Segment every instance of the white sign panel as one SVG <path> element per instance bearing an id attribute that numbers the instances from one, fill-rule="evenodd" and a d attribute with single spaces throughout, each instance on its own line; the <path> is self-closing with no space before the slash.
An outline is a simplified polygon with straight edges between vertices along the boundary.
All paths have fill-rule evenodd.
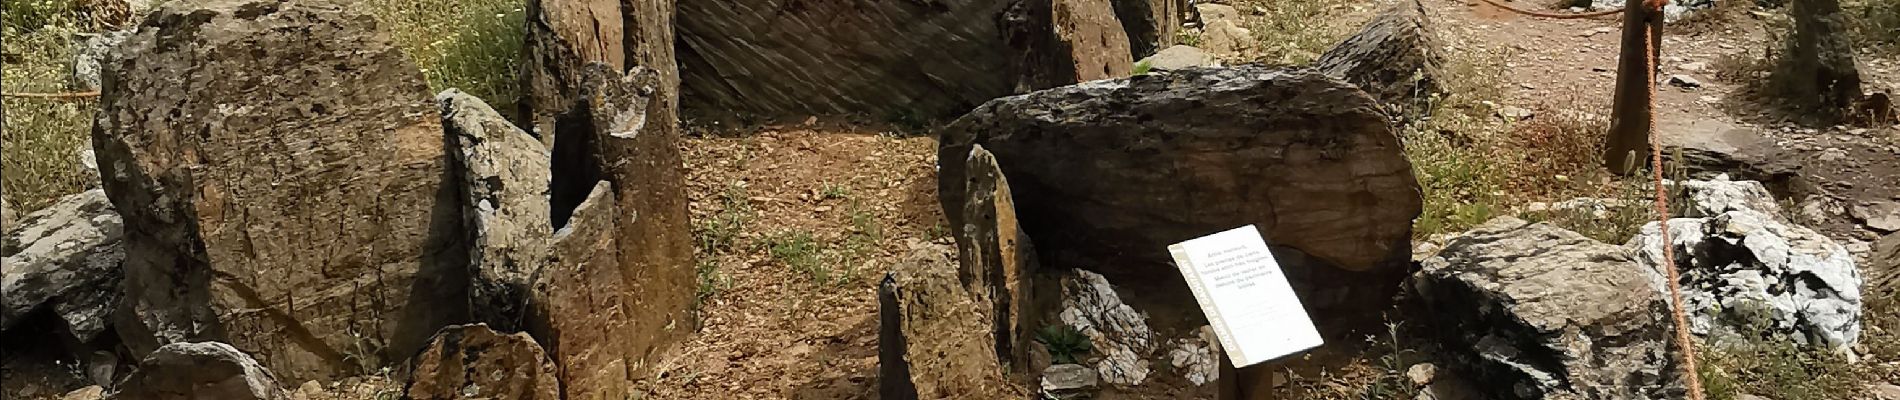
<path id="1" fill-rule="evenodd" d="M 1323 341 L 1257 229 L 1251 225 L 1169 246 L 1169 250 L 1235 367 L 1243 367 L 1305 351 L 1322 345 Z"/>

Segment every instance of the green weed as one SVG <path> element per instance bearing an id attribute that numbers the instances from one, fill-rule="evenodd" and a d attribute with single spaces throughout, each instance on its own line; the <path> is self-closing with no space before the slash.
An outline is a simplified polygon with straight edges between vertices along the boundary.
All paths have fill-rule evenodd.
<path id="1" fill-rule="evenodd" d="M 799 272 L 807 274 L 816 282 L 822 284 L 829 283 L 832 278 L 831 268 L 825 265 L 822 255 L 822 250 L 809 232 L 799 231 L 773 233 L 764 238 L 764 244 L 771 258 Z"/>
<path id="2" fill-rule="evenodd" d="M 1086 358 L 1092 350 L 1092 343 L 1088 337 L 1075 328 L 1064 324 L 1051 324 L 1038 331 L 1034 340 L 1044 345 L 1049 353 L 1054 364 L 1074 364 Z"/>

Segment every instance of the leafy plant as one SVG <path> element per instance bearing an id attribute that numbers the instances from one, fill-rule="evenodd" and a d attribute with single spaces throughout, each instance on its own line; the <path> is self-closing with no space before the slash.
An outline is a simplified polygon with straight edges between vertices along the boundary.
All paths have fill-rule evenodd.
<path id="1" fill-rule="evenodd" d="M 1135 63 L 1134 65 L 1132 74 L 1137 76 L 1149 73 L 1152 69 L 1152 64 L 1151 60 L 1144 59 Z"/>
<path id="2" fill-rule="evenodd" d="M 1037 332 L 1035 340 L 1044 345 L 1051 357 L 1052 362 L 1056 364 L 1074 364 L 1085 358 L 1093 349 L 1092 343 L 1089 338 L 1074 327 L 1062 324 L 1053 324 L 1044 327 Z"/>

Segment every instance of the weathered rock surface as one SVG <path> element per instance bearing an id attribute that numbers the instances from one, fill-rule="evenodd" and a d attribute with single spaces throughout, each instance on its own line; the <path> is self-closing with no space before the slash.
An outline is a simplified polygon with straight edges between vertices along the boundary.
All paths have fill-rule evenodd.
<path id="1" fill-rule="evenodd" d="M 1255 42 L 1250 30 L 1242 27 L 1236 20 L 1219 19 L 1208 22 L 1202 28 L 1200 43 L 1209 52 L 1222 57 L 1239 57 L 1241 52 L 1252 48 Z"/>
<path id="2" fill-rule="evenodd" d="M 564 398 L 601 399 L 621 399 L 630 396 L 635 368 L 651 345 L 650 338 L 634 333 L 644 330 L 635 325 L 648 321 L 636 313 L 635 281 L 621 267 L 622 252 L 634 251 L 618 239 L 616 228 L 624 218 L 642 218 L 635 214 L 619 214 L 613 185 L 602 181 L 575 211 L 570 222 L 555 235 L 552 260 L 535 281 L 529 328 L 539 343 L 545 343 L 559 368 Z"/>
<path id="3" fill-rule="evenodd" d="M 110 313 L 120 299 L 121 264 L 125 258 L 122 221 L 102 190 L 93 190 L 63 198 L 51 206 L 27 216 L 22 225 L 9 226 L 0 249 L 5 258 L 0 260 L 0 331 L 10 331 L 20 324 L 28 314 L 47 307 L 65 323 L 64 331 L 79 343 L 90 342 L 107 327 Z"/>
<path id="4" fill-rule="evenodd" d="M 619 215 L 609 226 L 618 249 L 613 255 L 626 300 L 627 345 L 632 353 L 643 356 L 658 346 L 674 341 L 695 330 L 696 322 L 690 314 L 697 286 L 693 245 L 684 188 L 684 176 L 672 106 L 665 100 L 664 75 L 638 66 L 624 75 L 598 63 L 587 70 L 583 100 L 560 119 L 560 132 L 555 142 L 552 189 L 553 213 L 557 227 L 565 226 L 568 216 L 583 199 L 591 197 L 599 182 L 610 182 L 614 199 L 609 212 Z"/>
<path id="5" fill-rule="evenodd" d="M 1051 395 L 1061 398 L 1084 394 L 1098 384 L 1098 379 L 1096 371 L 1085 366 L 1073 364 L 1063 364 L 1052 366 L 1043 371 L 1039 386 L 1044 394 Z"/>
<path id="6" fill-rule="evenodd" d="M 1410 250 L 1411 221 L 1422 209 L 1419 189 L 1395 136 L 1376 100 L 1346 83 L 1316 73 L 1251 66 L 1161 71 L 1127 79 L 1100 81 L 994 100 L 943 129 L 938 160 L 963 160 L 975 144 L 992 152 L 1009 180 L 1021 224 L 1045 259 L 1143 279 L 1181 280 L 1164 250 L 1170 244 L 1244 224 L 1258 224 L 1270 243 L 1289 253 L 1306 253 L 1315 260 L 1281 257 L 1295 288 L 1317 308 L 1378 303 L 1396 289 Z M 943 205 L 965 204 L 966 180 L 939 179 Z M 963 163 L 942 161 L 940 177 L 967 177 Z M 952 227 L 966 223 L 960 209 L 945 207 Z"/>
<path id="7" fill-rule="evenodd" d="M 782 0 L 704 0 L 680 2 L 678 11 L 679 51 L 685 106 L 700 113 L 740 113 L 800 117 L 815 114 L 857 113 L 878 118 L 948 118 L 1010 91 L 1015 78 L 1006 73 L 1011 57 L 998 21 L 1009 0 L 951 0 L 924 2 L 794 2 Z"/>
<path id="8" fill-rule="evenodd" d="M 1016 0 L 1002 18 L 1006 39 L 1018 56 L 1012 61 L 1017 79 L 1014 91 L 1020 93 L 1094 80 L 1125 77 L 1131 75 L 1133 66 L 1128 37 L 1117 19 L 1111 0 Z"/>
<path id="9" fill-rule="evenodd" d="M 998 358 L 1012 371 L 1029 372 L 1025 367 L 1029 360 L 1029 343 L 1034 340 L 1034 327 L 1038 326 L 1033 278 L 1039 270 L 1033 244 L 1020 230 L 1008 183 L 993 155 L 976 145 L 964 160 L 968 193 L 961 207 L 966 223 L 956 228 L 960 280 L 970 293 L 988 293 L 987 299 L 994 305 L 989 315 L 993 316 Z"/>
<path id="10" fill-rule="evenodd" d="M 72 79 L 74 89 L 82 91 L 100 90 L 101 86 L 101 76 L 102 64 L 110 52 L 120 44 L 128 35 L 130 31 L 114 31 L 94 34 L 87 34 L 81 39 L 75 41 L 72 64 L 73 68 Z"/>
<path id="11" fill-rule="evenodd" d="M 1154 54 L 1159 50 L 1175 44 L 1177 40 L 1177 33 L 1184 21 L 1183 16 L 1188 12 L 1188 0 L 1113 0 L 1114 14 L 1118 17 L 1129 40 L 1132 55 L 1136 57 L 1144 57 Z"/>
<path id="12" fill-rule="evenodd" d="M 1213 382 L 1218 378 L 1221 367 L 1220 345 L 1211 328 L 1205 326 L 1194 331 L 1195 336 L 1176 339 L 1167 354 L 1170 365 L 1191 383 L 1198 386 Z"/>
<path id="13" fill-rule="evenodd" d="M 1801 198 L 1813 193 L 1812 184 L 1801 174 L 1803 158 L 1793 156 L 1789 151 L 1754 129 L 1706 119 L 1686 122 L 1666 119 L 1659 122 L 1658 131 L 1670 133 L 1663 136 L 1664 154 L 1669 161 L 1681 166 L 1695 179 L 1710 180 L 1725 174 L 1744 181 L 1758 181 L 1779 198 Z"/>
<path id="14" fill-rule="evenodd" d="M 533 278 L 547 261 L 552 233 L 548 194 L 551 171 L 548 151 L 533 137 L 517 128 L 481 100 L 452 88 L 438 95 L 444 126 L 452 148 L 453 171 L 459 185 L 463 218 L 471 247 L 469 263 L 472 267 L 469 305 L 475 320 L 504 331 L 519 331 L 525 314 L 529 288 Z"/>
<path id="15" fill-rule="evenodd" d="M 1398 116 L 1411 116 L 1425 113 L 1433 95 L 1442 94 L 1444 90 L 1439 81 L 1444 62 L 1432 24 L 1422 3 L 1417 0 L 1406 0 L 1394 5 L 1382 12 L 1357 33 L 1324 53 L 1312 65 L 1323 73 L 1342 78 L 1382 100 Z"/>
<path id="16" fill-rule="evenodd" d="M 997 356 L 988 293 L 972 293 L 960 282 L 958 268 L 952 258 L 953 248 L 934 244 L 915 244 L 905 257 L 882 281 L 879 292 L 879 391 L 881 399 L 1020 398 L 1027 396 L 1010 386 Z"/>
<path id="17" fill-rule="evenodd" d="M 1151 373 L 1149 357 L 1159 343 L 1145 316 L 1123 302 L 1113 286 L 1102 275 L 1078 270 L 1063 276 L 1061 286 L 1064 298 L 1058 316 L 1062 323 L 1074 328 L 1089 338 L 1093 349 L 1104 357 L 1095 366 L 1102 380 L 1115 385 L 1131 386 L 1143 384 Z"/>
<path id="18" fill-rule="evenodd" d="M 590 64 L 603 63 L 615 71 L 623 72 L 637 66 L 656 72 L 660 78 L 655 82 L 656 98 L 664 99 L 665 121 L 655 121 L 656 125 L 674 130 L 679 86 L 678 66 L 674 54 L 675 0 L 532 0 L 527 5 L 528 28 L 524 48 L 527 62 L 522 75 L 526 94 L 521 102 L 522 116 L 528 118 L 539 135 L 556 135 L 554 124 L 558 115 L 566 112 L 589 91 L 584 77 Z"/>
<path id="19" fill-rule="evenodd" d="M 1757 332 L 1784 335 L 1798 342 L 1828 349 L 1844 348 L 1857 342 L 1861 331 L 1862 278 L 1848 250 L 1820 234 L 1804 227 L 1788 225 L 1769 215 L 1753 210 L 1734 210 L 1709 218 L 1675 218 L 1669 222 L 1687 312 L 1694 332 L 1717 341 L 1734 339 L 1736 334 Z M 1659 223 L 1648 223 L 1627 246 L 1645 266 L 1660 270 L 1663 258 Z"/>
<path id="20" fill-rule="evenodd" d="M 248 355 L 230 345 L 218 342 L 169 343 L 154 351 L 141 362 L 139 368 L 125 381 L 114 399 L 123 400 L 184 400 L 207 399 L 234 400 L 279 400 L 287 398 L 286 392 L 281 388 L 273 374 Z"/>
<path id="21" fill-rule="evenodd" d="M 1693 180 L 1678 182 L 1687 198 L 1683 215 L 1687 217 L 1715 217 L 1731 211 L 1744 210 L 1754 210 L 1770 216 L 1782 216 L 1780 206 L 1762 183 L 1754 181 L 1731 181 L 1727 175 L 1720 175 L 1711 180 Z"/>
<path id="22" fill-rule="evenodd" d="M 145 354 L 167 343 L 218 339 L 252 352 L 277 375 L 302 381 L 353 375 L 409 357 L 446 321 L 466 318 L 466 253 L 439 120 L 421 72 L 377 30 L 375 19 L 343 4 L 320 0 L 217 0 L 167 3 L 152 13 L 108 63 L 100 113 L 94 135 L 107 193 L 126 222 L 125 304 L 116 314 L 114 326 L 135 354 Z"/>
<path id="23" fill-rule="evenodd" d="M 1137 62 L 1138 65 L 1146 65 L 1153 70 L 1174 70 L 1194 67 L 1219 66 L 1219 61 L 1205 51 L 1196 47 L 1184 45 L 1173 45 Z"/>
<path id="24" fill-rule="evenodd" d="M 1547 224 L 1533 224 L 1507 217 L 1493 220 L 1449 241 L 1443 251 L 1423 262 L 1423 270 L 1412 278 L 1410 287 L 1423 311 L 1434 314 L 1433 327 L 1450 358 L 1450 367 L 1481 385 L 1489 397 L 1512 399 L 1600 399 L 1670 398 L 1667 387 L 1674 380 L 1668 347 L 1668 312 L 1661 277 L 1640 265 L 1624 250 Z"/>
<path id="25" fill-rule="evenodd" d="M 451 326 L 438 333 L 428 348 L 414 360 L 412 378 L 406 390 L 406 398 L 420 400 L 487 399 L 529 400 L 560 400 L 557 369 L 537 343 L 526 333 L 503 334 L 480 324 Z"/>

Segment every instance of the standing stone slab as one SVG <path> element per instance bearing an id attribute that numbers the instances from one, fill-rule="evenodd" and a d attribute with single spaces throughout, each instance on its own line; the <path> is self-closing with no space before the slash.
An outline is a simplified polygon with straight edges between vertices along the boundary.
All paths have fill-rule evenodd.
<path id="1" fill-rule="evenodd" d="M 685 191 L 684 168 L 678 145 L 679 139 L 665 74 L 636 68 L 624 76 L 595 69 L 590 76 L 587 107 L 594 149 L 592 161 L 602 180 L 613 183 L 617 213 L 623 217 L 614 226 L 621 250 L 619 264 L 634 298 L 635 336 L 649 340 L 638 349 L 643 354 L 662 344 L 677 340 L 695 329 L 696 323 L 691 314 L 697 285 L 692 238 Z"/>
<path id="2" fill-rule="evenodd" d="M 1109 0 L 1017 0 L 1002 18 L 1008 42 L 1017 54 L 1013 65 L 1017 79 L 1015 91 L 1020 93 L 1095 80 L 1125 77 L 1132 73 L 1133 66 L 1128 39 Z"/>
<path id="3" fill-rule="evenodd" d="M 1120 21 L 1128 37 L 1132 54 L 1136 57 L 1147 57 L 1166 47 L 1176 44 L 1177 32 L 1184 22 L 1183 15 L 1188 11 L 1188 0 L 1113 0 L 1114 12 Z"/>
<path id="4" fill-rule="evenodd" d="M 1114 278 L 1181 280 L 1164 249 L 1170 244 L 1247 224 L 1258 224 L 1271 245 L 1313 256 L 1318 262 L 1281 258 L 1295 287 L 1313 308 L 1376 303 L 1396 289 L 1408 257 L 1412 221 L 1421 211 L 1421 194 L 1398 140 L 1375 100 L 1347 83 L 1317 73 L 1252 66 L 1161 71 L 1125 79 L 1092 82 L 991 101 L 943 129 L 938 160 L 962 160 L 976 144 L 992 152 L 1008 179 L 1024 231 L 1034 238 L 1042 258 L 1089 266 Z M 967 224 L 960 205 L 965 203 L 967 167 L 959 162 L 942 162 L 939 192 L 952 228 Z"/>
<path id="5" fill-rule="evenodd" d="M 376 28 L 375 19 L 343 4 L 320 0 L 207 0 L 170 2 L 153 12 L 107 64 L 101 109 L 93 134 L 107 193 L 126 222 L 125 304 L 117 314 L 115 327 L 136 354 L 145 354 L 166 343 L 219 339 L 251 352 L 276 374 L 297 381 L 352 376 L 414 355 L 430 335 L 450 320 L 466 318 L 466 258 L 455 191 L 448 180 L 442 127 L 421 73 Z"/>
<path id="6" fill-rule="evenodd" d="M 876 1 L 698 0 L 679 2 L 679 51 L 685 106 L 700 113 L 736 113 L 799 118 L 814 114 L 858 113 L 876 118 L 944 118 L 964 112 L 973 106 L 1008 93 L 1014 78 L 1005 73 L 1011 53 L 998 26 L 998 17 L 1010 3 L 1006 0 Z"/>
<path id="7" fill-rule="evenodd" d="M 476 320 L 504 331 L 518 331 L 524 316 L 529 285 L 548 257 L 552 232 L 549 200 L 550 162 L 548 151 L 533 137 L 517 128 L 479 99 L 451 88 L 437 96 L 446 130 L 453 148 L 454 170 L 460 189 L 462 211 L 470 243 L 470 263 L 473 267 L 469 304 Z"/>
<path id="8" fill-rule="evenodd" d="M 974 146 L 967 158 L 968 193 L 962 206 L 966 224 L 958 229 L 956 239 L 959 252 L 959 277 L 966 289 L 974 293 L 990 293 L 997 357 L 1014 373 L 1029 373 L 1030 348 L 1038 322 L 1033 278 L 1038 269 L 1032 242 L 1021 232 L 1008 183 L 994 157 L 980 146 Z"/>
<path id="9" fill-rule="evenodd" d="M 601 181 L 577 209 L 568 224 L 557 233 L 553 243 L 553 256 L 548 265 L 535 280 L 529 329 L 540 343 L 545 343 L 559 368 L 564 399 L 624 399 L 631 393 L 634 369 L 647 338 L 638 335 L 633 292 L 619 264 L 623 252 L 632 251 L 616 238 L 615 228 L 623 219 L 641 218 L 637 215 L 617 213 L 613 185 Z"/>
<path id="10" fill-rule="evenodd" d="M 997 357 L 988 292 L 971 292 L 961 284 L 957 266 L 953 264 L 951 249 L 941 245 L 919 244 L 884 278 L 879 289 L 880 334 L 879 339 L 880 398 L 897 400 L 918 399 L 986 399 L 1025 398 L 1026 394 L 1017 392 L 1007 381 L 1004 370 Z"/>
<path id="11" fill-rule="evenodd" d="M 1661 276 L 1637 263 L 1627 251 L 1560 228 L 1504 217 L 1480 226 L 1447 242 L 1444 250 L 1422 263 L 1422 271 L 1411 279 L 1412 298 L 1421 311 L 1432 314 L 1432 330 L 1458 374 L 1482 383 L 1488 399 L 1647 399 L 1680 398 L 1670 387 L 1675 379 L 1666 296 Z"/>
<path id="12" fill-rule="evenodd" d="M 557 369 L 537 343 L 526 333 L 503 334 L 480 324 L 451 326 L 438 333 L 428 348 L 414 360 L 411 382 L 406 389 L 407 398 L 418 400 L 491 399 L 504 400 L 560 400 Z"/>
<path id="13" fill-rule="evenodd" d="M 93 190 L 63 198 L 51 206 L 27 216 L 23 225 L 9 227 L 0 250 L 4 257 L 0 262 L 0 332 L 14 330 L 30 313 L 43 307 L 50 308 L 65 324 L 66 333 L 79 343 L 90 342 L 107 328 L 109 312 L 120 300 L 121 264 L 125 257 L 122 220 L 112 207 L 103 191 Z"/>
<path id="14" fill-rule="evenodd" d="M 656 72 L 661 76 L 656 89 L 664 94 L 667 121 L 659 125 L 673 129 L 679 82 L 678 66 L 674 54 L 674 0 L 533 0 L 528 2 L 528 25 L 525 49 L 527 66 L 523 69 L 521 78 L 527 91 L 521 104 L 522 112 L 538 135 L 559 135 L 553 125 L 557 116 L 569 110 L 588 90 L 584 76 L 590 64 L 603 62 L 617 72 L 640 66 Z"/>
<path id="15" fill-rule="evenodd" d="M 621 2 L 617 0 L 529 0 L 526 7 L 527 25 L 524 43 L 525 64 L 520 73 L 525 93 L 520 104 L 522 116 L 533 122 L 532 129 L 541 135 L 552 135 L 552 117 L 564 111 L 579 96 L 581 73 L 586 65 L 597 62 L 606 64 L 618 69 L 625 69 L 628 65 L 624 41 L 626 37 Z"/>

